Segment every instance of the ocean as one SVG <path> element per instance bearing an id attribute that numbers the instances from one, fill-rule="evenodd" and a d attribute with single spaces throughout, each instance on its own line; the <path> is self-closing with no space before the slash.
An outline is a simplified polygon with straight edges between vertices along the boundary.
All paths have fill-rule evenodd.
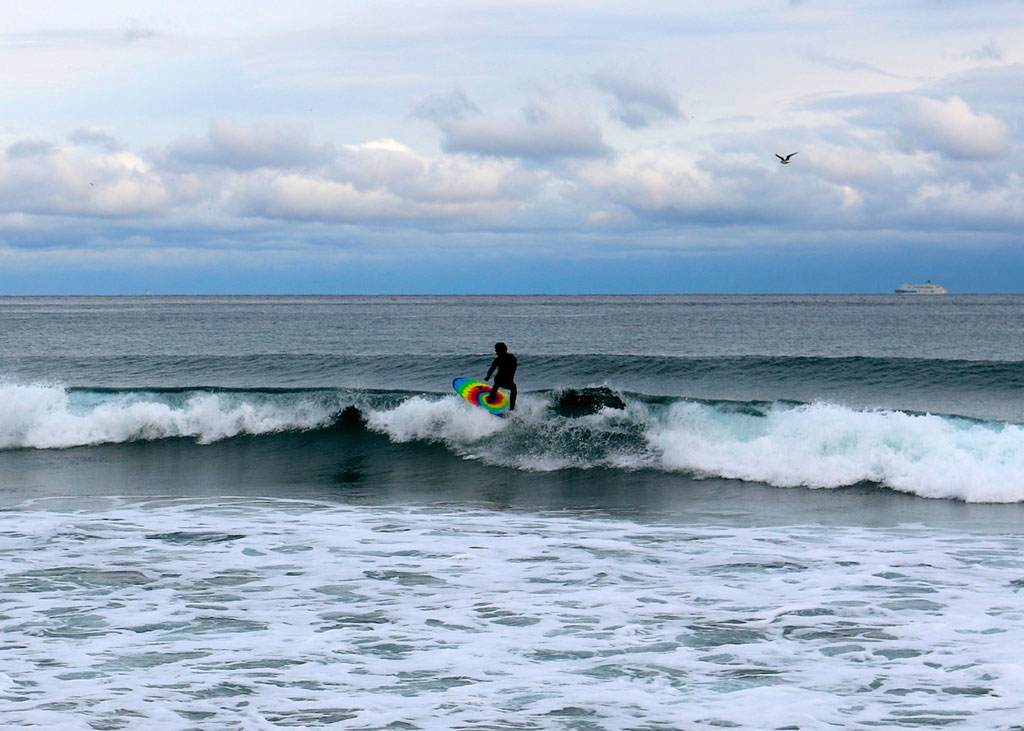
<path id="1" fill-rule="evenodd" d="M 62 729 L 617 729 L 1024 728 L 1024 538 L 1024 296 L 864 296 L 0 297 L 0 726 Z M 517 411 L 503 420 L 461 401 L 450 388 L 453 377 L 484 378 L 499 339 L 519 358 Z"/>

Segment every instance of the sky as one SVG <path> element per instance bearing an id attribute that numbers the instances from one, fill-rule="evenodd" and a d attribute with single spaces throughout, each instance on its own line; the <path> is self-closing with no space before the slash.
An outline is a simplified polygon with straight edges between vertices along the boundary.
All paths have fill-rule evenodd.
<path id="1" fill-rule="evenodd" d="M 0 294 L 398 293 L 883 293 L 903 283 L 938 282 L 954 293 L 1024 292 L 1024 3 L 1019 0 L 762 0 L 628 0 L 241 1 L 59 0 L 33 4 L 1 0 L 5 22 L 0 29 Z M 786 166 L 775 156 L 797 153 Z"/>

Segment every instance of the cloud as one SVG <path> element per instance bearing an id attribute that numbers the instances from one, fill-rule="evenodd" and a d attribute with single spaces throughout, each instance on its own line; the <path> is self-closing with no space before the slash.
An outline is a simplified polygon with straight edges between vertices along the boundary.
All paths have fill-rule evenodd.
<path id="1" fill-rule="evenodd" d="M 636 129 L 645 127 L 664 120 L 678 120 L 683 118 L 677 98 L 666 90 L 628 78 L 605 73 L 594 76 L 593 81 L 598 88 L 612 96 L 614 100 L 612 114 L 629 127 Z"/>
<path id="2" fill-rule="evenodd" d="M 137 41 L 146 40 L 158 37 L 160 35 L 155 29 L 140 27 L 132 27 L 123 31 L 121 36 L 126 43 L 132 43 Z"/>
<path id="3" fill-rule="evenodd" d="M 991 41 L 981 46 L 965 51 L 964 56 L 967 58 L 979 61 L 991 61 L 1002 62 L 1004 59 L 1004 54 L 1000 46 L 995 41 Z"/>
<path id="4" fill-rule="evenodd" d="M 790 186 L 780 185 L 778 178 L 770 174 L 764 164 L 749 155 L 702 159 L 688 153 L 663 151 L 622 154 L 611 160 L 593 162 L 582 166 L 578 182 L 584 183 L 607 199 L 631 211 L 640 218 L 657 221 L 714 226 L 761 223 L 770 221 L 781 222 L 796 209 L 803 218 L 810 214 L 809 200 L 798 200 L 808 192 L 806 186 L 798 190 Z"/>
<path id="5" fill-rule="evenodd" d="M 480 110 L 460 88 L 452 91 L 428 96 L 416 104 L 412 112 L 412 116 L 429 120 L 441 125 L 460 119 L 469 114 L 479 114 Z"/>
<path id="6" fill-rule="evenodd" d="M 387 220 L 405 220 L 419 217 L 413 209 L 403 205 L 399 197 L 383 189 L 360 190 L 350 182 L 332 180 L 321 176 L 290 172 L 262 171 L 241 179 L 234 197 L 234 209 L 239 215 L 298 220 L 340 222 L 367 222 Z"/>
<path id="7" fill-rule="evenodd" d="M 357 145 L 346 145 L 340 148 L 337 161 L 332 167 L 335 177 L 349 181 L 361 189 L 384 188 L 411 200 L 430 203 L 467 203 L 498 200 L 506 198 L 520 199 L 532 195 L 537 185 L 537 174 L 521 170 L 517 164 L 501 160 L 464 158 L 460 156 L 433 159 L 422 156 L 395 140 L 385 139 Z"/>
<path id="8" fill-rule="evenodd" d="M 73 131 L 67 136 L 70 142 L 77 144 L 94 146 L 109 152 L 115 152 L 123 148 L 116 138 L 104 130 L 96 128 L 79 128 Z"/>
<path id="9" fill-rule="evenodd" d="M 858 147 L 820 143 L 815 143 L 805 147 L 801 152 L 802 158 L 797 162 L 808 167 L 825 180 L 842 185 L 858 184 L 862 185 L 881 186 L 891 184 L 894 173 L 893 169 L 874 152 Z"/>
<path id="10" fill-rule="evenodd" d="M 780 167 L 770 155 L 780 130 L 751 135 L 749 127 L 716 128 L 685 140 L 642 140 L 633 135 L 610 155 L 602 139 L 587 156 L 571 157 L 544 134 L 563 144 L 569 129 L 598 129 L 582 108 L 544 95 L 521 111 L 522 121 L 482 114 L 463 93 L 435 98 L 421 110 L 446 134 L 464 143 L 429 155 L 388 137 L 358 143 L 312 142 L 305 133 L 289 127 L 243 126 L 218 120 L 189 150 L 179 141 L 138 154 L 117 148 L 113 133 L 88 127 L 73 130 L 64 146 L 39 139 L 14 140 L 0 155 L 0 230 L 9 249 L 14 241 L 43 241 L 47 230 L 67 242 L 76 230 L 107 230 L 111 242 L 124 231 L 169 242 L 173 231 L 189 230 L 186 247 L 241 248 L 264 231 L 302 248 L 313 237 L 328 249 L 342 241 L 364 253 L 391 240 L 435 233 L 511 236 L 513 231 L 545 231 L 545 240 L 576 241 L 583 231 L 598 245 L 628 250 L 653 237 L 670 245 L 676 235 L 689 246 L 741 245 L 746 231 L 752 243 L 818 235 L 823 241 L 848 232 L 937 232 L 944 230 L 1010 231 L 1021 225 L 1021 189 L 1007 124 L 971 109 L 957 96 L 946 100 L 888 95 L 871 99 L 877 117 L 858 116 L 860 99 L 840 108 L 847 125 L 809 125 L 799 126 L 800 152 L 793 165 Z M 472 132 L 492 132 L 487 144 L 468 145 Z M 496 154 L 500 142 L 506 151 L 515 143 L 520 154 Z M 1003 149 L 1003 158 L 980 157 Z M 979 161 L 964 167 L 960 159 Z"/>
<path id="11" fill-rule="evenodd" d="M 438 97 L 429 97 L 417 106 L 418 115 L 435 121 L 442 133 L 442 147 L 446 152 L 545 161 L 561 158 L 577 158 L 598 157 L 608 154 L 609 148 L 605 145 L 601 130 L 579 101 L 570 97 L 544 94 L 520 108 L 518 115 L 496 118 L 483 115 L 461 91 Z"/>
<path id="12" fill-rule="evenodd" d="M 210 122 L 206 138 L 191 138 L 174 143 L 167 148 L 167 160 L 173 164 L 202 165 L 230 168 L 236 170 L 250 170 L 263 167 L 299 167 L 320 164 L 331 159 L 335 153 L 331 147 L 314 147 L 309 143 L 308 135 L 297 127 L 260 125 L 246 127 L 221 120 L 215 120 Z"/>
<path id="13" fill-rule="evenodd" d="M 5 151 L 6 157 L 11 160 L 15 159 L 37 157 L 46 157 L 52 155 L 58 151 L 57 146 L 50 142 L 39 140 L 21 140 L 10 145 Z"/>
<path id="14" fill-rule="evenodd" d="M 212 125 L 207 143 L 201 149 L 209 155 L 185 169 L 181 143 L 152 151 L 152 160 L 124 151 L 111 151 L 115 141 L 111 134 L 82 128 L 67 135 L 77 145 L 66 148 L 41 140 L 16 140 L 0 153 L 0 214 L 124 218 L 143 217 L 172 219 L 261 218 L 332 223 L 447 221 L 453 223 L 490 218 L 496 220 L 529 203 L 538 193 L 544 173 L 523 168 L 517 160 L 459 155 L 425 156 L 394 140 L 385 139 L 359 144 L 316 147 L 303 137 L 278 129 L 247 129 L 221 122 Z M 250 146 L 261 140 L 267 144 L 256 167 Z"/>
<path id="15" fill-rule="evenodd" d="M 832 69 L 845 72 L 854 72 L 863 71 L 895 79 L 906 79 L 913 78 L 907 76 L 890 72 L 868 63 L 854 60 L 840 58 L 822 53 L 814 52 L 810 52 L 805 55 L 811 61 Z"/>
<path id="16" fill-rule="evenodd" d="M 905 98 L 899 108 L 895 141 L 900 148 L 907 151 L 922 150 L 938 152 L 946 157 L 958 160 L 982 160 L 1003 157 L 1008 153 L 1011 141 L 1010 127 L 1004 122 L 991 115 L 974 112 L 962 98 L 955 96 L 942 101 L 929 98 L 912 96 Z"/>
<path id="17" fill-rule="evenodd" d="M 967 230 L 1018 230 L 1024 223 L 1024 182 L 1019 175 L 1013 173 L 1003 185 L 980 187 L 966 181 L 942 181 L 928 182 L 920 186 L 906 203 L 916 227 L 928 227 Z"/>
<path id="18" fill-rule="evenodd" d="M 0 211 L 44 215 L 71 215 L 105 217 L 147 216 L 158 215 L 166 210 L 170 196 L 162 180 L 141 157 L 123 152 L 86 157 L 53 145 L 28 141 L 11 144 L 0 158 Z"/>
<path id="19" fill-rule="evenodd" d="M 236 180 L 232 206 L 243 215 L 294 220 L 344 222 L 461 221 L 487 216 L 499 217 L 532 198 L 537 191 L 538 175 L 522 170 L 513 162 L 484 158 L 431 158 L 423 156 L 395 140 L 383 139 L 361 144 L 340 146 L 331 165 L 303 172 L 263 169 L 242 176 Z"/>

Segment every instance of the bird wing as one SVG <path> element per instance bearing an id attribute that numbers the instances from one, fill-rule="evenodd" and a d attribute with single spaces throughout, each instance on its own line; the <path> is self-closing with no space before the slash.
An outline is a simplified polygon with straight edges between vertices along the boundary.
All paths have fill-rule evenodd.
<path id="1" fill-rule="evenodd" d="M 784 161 L 787 158 L 784 158 L 776 153 L 776 157 L 780 158 L 779 159 Z"/>

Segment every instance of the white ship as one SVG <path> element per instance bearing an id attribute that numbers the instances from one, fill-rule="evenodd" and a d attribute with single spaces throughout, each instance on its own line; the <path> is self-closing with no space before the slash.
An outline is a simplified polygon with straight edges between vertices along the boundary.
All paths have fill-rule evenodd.
<path id="1" fill-rule="evenodd" d="M 938 285 L 932 284 L 929 279 L 925 284 L 902 284 L 895 290 L 895 294 L 902 295 L 943 295 L 948 294 L 947 288 Z"/>

